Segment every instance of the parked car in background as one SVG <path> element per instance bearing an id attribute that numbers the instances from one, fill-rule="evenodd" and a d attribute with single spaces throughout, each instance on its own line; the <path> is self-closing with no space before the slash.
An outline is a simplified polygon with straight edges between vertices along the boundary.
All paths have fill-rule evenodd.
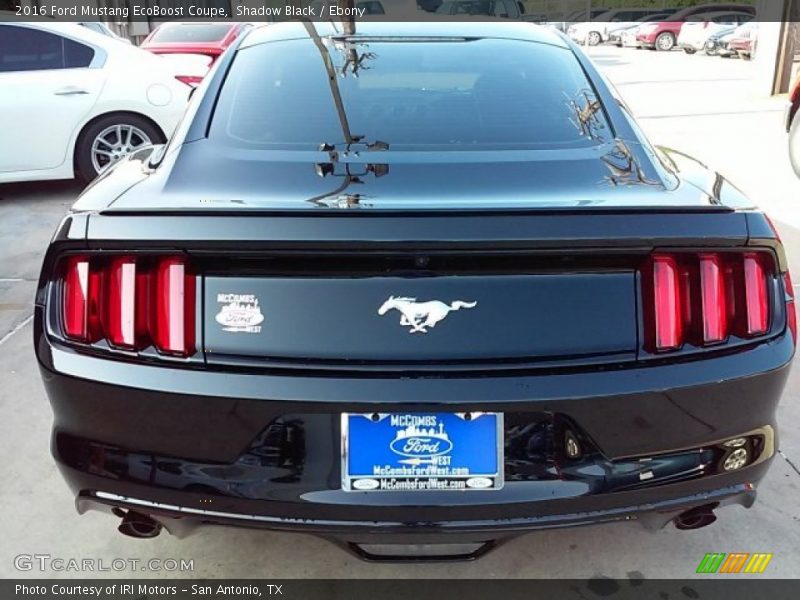
<path id="1" fill-rule="evenodd" d="M 78 24 L 98 33 L 118 40 L 124 43 L 131 44 L 130 40 L 119 35 L 110 28 L 106 23 L 98 21 L 92 22 L 78 22 Z"/>
<path id="2" fill-rule="evenodd" d="M 676 47 L 678 37 L 684 24 L 691 18 L 728 10 L 732 11 L 745 12 L 755 15 L 755 8 L 749 5 L 737 4 L 707 4 L 683 9 L 664 21 L 649 23 L 639 28 L 637 32 L 637 40 L 642 47 L 662 51 L 670 51 Z"/>
<path id="3" fill-rule="evenodd" d="M 576 43 L 595 46 L 609 39 L 609 30 L 634 24 L 641 19 L 652 20 L 651 16 L 660 12 L 654 9 L 636 8 L 628 8 L 624 9 L 613 9 L 603 13 L 593 20 L 576 23 L 569 26 L 566 34 Z"/>
<path id="4" fill-rule="evenodd" d="M 718 56 L 723 48 L 727 48 L 728 42 L 732 39 L 732 35 L 736 28 L 737 27 L 728 27 L 717 32 L 709 37 L 705 44 L 704 51 L 708 56 Z"/>
<path id="5" fill-rule="evenodd" d="M 592 8 L 590 9 L 581 9 L 568 14 L 563 21 L 548 21 L 546 25 L 565 34 L 570 26 L 576 23 L 594 20 L 598 18 L 610 9 L 606 8 Z"/>
<path id="6" fill-rule="evenodd" d="M 165 142 L 184 112 L 191 88 L 177 79 L 174 66 L 160 57 L 73 23 L 41 22 L 0 22 L 0 90 L 0 114 L 5 115 L 0 132 L 0 183 L 31 180 L 70 179 L 78 175 L 89 181 L 109 168 L 130 152 L 147 145 Z"/>
<path id="7" fill-rule="evenodd" d="M 734 28 L 726 33 L 721 33 L 718 41 L 718 45 L 716 55 L 722 58 L 738 58 L 738 55 L 736 51 L 732 49 L 730 45 L 734 38 L 735 34 L 737 28 Z"/>
<path id="8" fill-rule="evenodd" d="M 624 37 L 627 32 L 632 32 L 634 42 L 635 40 L 635 30 L 642 25 L 649 22 L 659 21 L 667 18 L 674 13 L 666 12 L 661 12 L 642 17 L 635 22 L 615 23 L 609 23 L 607 27 L 607 41 L 611 44 L 620 47 L 624 45 Z"/>
<path id="9" fill-rule="evenodd" d="M 786 128 L 789 133 L 789 152 L 792 165 L 798 177 L 800 177 L 800 73 L 799 73 L 789 94 L 789 102 L 786 112 Z"/>
<path id="10" fill-rule="evenodd" d="M 240 35 L 253 27 L 252 23 L 242 23 L 220 22 L 211 23 L 205 22 L 167 22 L 156 27 L 143 41 L 141 48 L 156 54 L 199 54 L 209 57 L 213 63 L 222 52 Z"/>
<path id="11" fill-rule="evenodd" d="M 729 43 L 729 49 L 737 54 L 741 58 L 748 60 L 753 56 L 756 50 L 758 31 L 758 24 L 754 22 L 750 22 L 741 26 L 734 31 L 733 37 Z"/>
<path id="12" fill-rule="evenodd" d="M 634 26 L 623 31 L 621 37 L 621 45 L 625 48 L 634 48 L 641 49 L 641 45 L 638 39 L 638 33 L 641 28 L 649 23 L 649 21 L 640 25 Z"/>
<path id="13" fill-rule="evenodd" d="M 753 13 L 737 11 L 727 11 L 716 13 L 709 13 L 690 17 L 681 29 L 678 39 L 678 46 L 688 54 L 692 54 L 705 49 L 708 39 L 715 34 L 750 21 L 754 18 Z"/>

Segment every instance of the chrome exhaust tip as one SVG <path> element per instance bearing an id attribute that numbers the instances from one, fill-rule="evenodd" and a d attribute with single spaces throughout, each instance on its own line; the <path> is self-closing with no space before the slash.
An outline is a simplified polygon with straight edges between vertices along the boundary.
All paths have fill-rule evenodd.
<path id="1" fill-rule="evenodd" d="M 117 530 L 124 535 L 139 539 L 147 539 L 156 537 L 161 533 L 162 525 L 146 515 L 130 510 L 122 517 L 122 520 Z"/>
<path id="2" fill-rule="evenodd" d="M 714 510 L 717 506 L 715 503 L 694 508 L 684 512 L 677 516 L 674 520 L 675 527 L 680 530 L 690 530 L 702 528 L 712 524 L 717 520 Z"/>

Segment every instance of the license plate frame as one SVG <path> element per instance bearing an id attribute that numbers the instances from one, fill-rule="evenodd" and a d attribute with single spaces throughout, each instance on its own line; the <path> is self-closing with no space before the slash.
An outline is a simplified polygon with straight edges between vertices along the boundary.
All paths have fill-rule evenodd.
<path id="1" fill-rule="evenodd" d="M 381 492 L 385 493 L 439 491 L 456 492 L 471 491 L 497 491 L 504 487 L 504 414 L 496 412 L 451 413 L 447 412 L 427 413 L 410 412 L 406 413 L 341 413 L 341 487 L 345 492 Z M 388 460 L 376 465 L 372 463 L 373 473 L 365 473 L 365 460 L 369 465 L 369 458 L 364 458 L 361 438 L 367 429 L 373 429 L 372 436 L 382 438 L 376 447 L 382 447 L 383 458 L 390 457 L 395 461 Z M 467 442 L 467 451 L 476 438 L 476 432 L 483 436 L 493 435 L 494 439 L 478 440 L 479 449 L 492 448 L 488 456 L 473 452 L 474 461 L 484 466 L 473 473 L 464 463 L 470 461 L 462 456 L 455 456 L 455 450 Z M 351 462 L 352 450 L 359 454 L 359 458 Z M 416 429 L 403 428 L 403 423 L 411 423 Z M 432 451 L 438 441 L 444 446 Z M 449 438 L 451 431 L 456 435 L 454 441 Z M 385 430 L 376 433 L 376 428 Z M 413 442 L 410 448 L 407 441 Z"/>

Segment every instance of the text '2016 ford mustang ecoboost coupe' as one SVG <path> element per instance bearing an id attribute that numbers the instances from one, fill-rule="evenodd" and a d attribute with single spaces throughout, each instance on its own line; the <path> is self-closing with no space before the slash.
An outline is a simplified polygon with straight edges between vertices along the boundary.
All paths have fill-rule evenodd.
<path id="1" fill-rule="evenodd" d="M 622 101 L 585 56 L 561 34 L 526 23 L 359 23 L 347 30 L 325 23 L 286 22 L 252 31 L 238 39 L 207 76 L 168 146 L 132 155 L 89 187 L 59 228 L 46 255 L 37 296 L 34 343 L 55 417 L 51 451 L 77 499 L 78 510 L 105 509 L 121 518 L 120 530 L 132 536 L 184 535 L 203 522 L 318 533 L 370 559 L 475 557 L 498 541 L 538 528 L 638 519 L 648 526 L 702 527 L 714 521 L 717 507 L 735 503 L 749 508 L 776 449 L 776 407 L 785 383 L 797 336 L 791 284 L 781 243 L 769 222 L 729 181 L 679 152 L 655 148 L 645 139 Z"/>

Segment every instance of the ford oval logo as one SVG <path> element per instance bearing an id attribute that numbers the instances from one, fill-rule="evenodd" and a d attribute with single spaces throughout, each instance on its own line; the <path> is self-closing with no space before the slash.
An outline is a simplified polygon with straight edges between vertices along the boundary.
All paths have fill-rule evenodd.
<path id="1" fill-rule="evenodd" d="M 493 485 L 492 479 L 481 477 L 468 478 L 466 482 L 467 487 L 474 489 L 487 489 Z"/>
<path id="2" fill-rule="evenodd" d="M 452 442 L 448 439 L 444 439 L 440 437 L 411 436 L 407 437 L 399 437 L 393 440 L 390 444 L 390 449 L 396 454 L 407 457 L 427 457 L 438 456 L 446 454 L 452 450 L 453 446 Z"/>
<path id="3" fill-rule="evenodd" d="M 359 479 L 352 482 L 352 487 L 359 490 L 372 490 L 376 489 L 379 485 L 378 481 L 374 479 Z"/>

